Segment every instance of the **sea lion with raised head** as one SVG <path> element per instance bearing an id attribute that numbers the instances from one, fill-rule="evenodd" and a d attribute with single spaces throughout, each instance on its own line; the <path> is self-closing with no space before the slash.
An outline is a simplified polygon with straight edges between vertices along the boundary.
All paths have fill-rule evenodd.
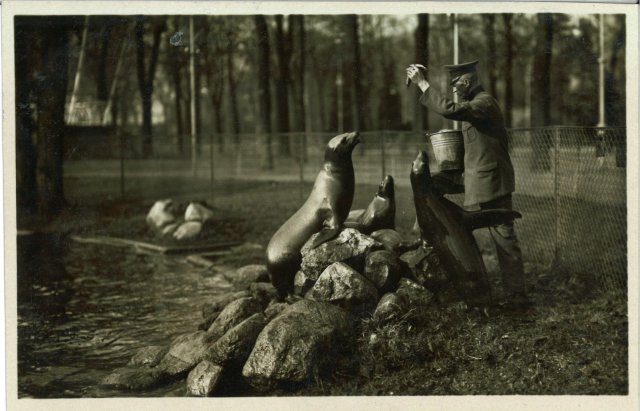
<path id="1" fill-rule="evenodd" d="M 358 214 L 351 212 L 345 222 L 345 227 L 354 228 L 364 234 L 368 235 L 375 231 L 383 229 L 395 229 L 395 216 L 396 210 L 394 181 L 392 175 L 386 175 L 384 179 L 382 180 L 374 197 L 365 210 L 358 210 Z"/>
<path id="2" fill-rule="evenodd" d="M 293 279 L 301 264 L 301 248 L 313 234 L 320 232 L 314 240 L 313 248 L 336 237 L 341 230 L 353 202 L 355 183 L 354 171 L 351 154 L 354 148 L 359 142 L 359 132 L 352 132 L 339 135 L 330 140 L 325 151 L 323 167 L 318 174 L 311 192 L 305 203 L 280 227 L 272 237 L 267 247 L 267 266 L 272 284 L 277 290 L 281 299 L 285 297 L 293 291 Z"/>
<path id="3" fill-rule="evenodd" d="M 470 212 L 466 211 L 447 199 L 433 186 L 426 153 L 421 151 L 413 163 L 410 176 L 421 239 L 425 245 L 432 246 L 449 279 L 460 296 L 472 307 L 487 308 L 491 301 L 490 285 L 483 259 L 472 232 L 476 228 L 492 226 L 505 221 L 511 221 L 522 216 L 518 212 L 504 209 L 483 210 Z"/>

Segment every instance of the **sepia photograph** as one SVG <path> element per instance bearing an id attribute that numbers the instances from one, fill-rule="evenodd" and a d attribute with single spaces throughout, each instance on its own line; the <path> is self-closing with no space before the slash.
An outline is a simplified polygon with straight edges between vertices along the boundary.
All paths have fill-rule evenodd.
<path id="1" fill-rule="evenodd" d="M 130 405 L 134 399 L 181 399 L 181 408 L 270 404 L 288 408 L 301 401 L 352 399 L 349 408 L 364 406 L 376 397 L 399 409 L 423 408 L 431 401 L 457 401 L 457 408 L 497 409 L 515 396 L 540 401 L 571 400 L 589 409 L 638 407 L 637 120 L 638 64 L 637 5 L 391 2 L 363 3 L 125 2 L 5 2 L 2 19 L 7 400 L 18 409 L 48 409 L 49 399 L 93 399 L 96 406 Z"/>

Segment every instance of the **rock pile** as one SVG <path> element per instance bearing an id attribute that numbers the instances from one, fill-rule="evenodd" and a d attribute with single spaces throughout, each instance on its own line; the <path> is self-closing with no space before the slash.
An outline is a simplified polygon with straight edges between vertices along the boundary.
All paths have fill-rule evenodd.
<path id="1" fill-rule="evenodd" d="M 179 241 L 194 239 L 201 235 L 208 222 L 212 221 L 214 214 L 213 210 L 204 202 L 191 202 L 186 205 L 178 203 L 171 199 L 163 199 L 155 202 L 146 216 L 147 225 L 161 237 L 172 237 Z"/>
<path id="2" fill-rule="evenodd" d="M 429 274 L 437 264 L 429 250 L 411 251 L 399 255 L 399 234 L 387 230 L 367 236 L 354 229 L 344 229 L 337 238 L 311 249 L 312 236 L 303 248 L 301 269 L 295 277 L 295 294 L 285 302 L 278 302 L 276 289 L 269 283 L 266 268 L 261 265 L 249 265 L 224 274 L 225 278 L 236 287 L 234 291 L 213 297 L 202 309 L 203 320 L 197 331 L 176 337 L 168 347 L 146 347 L 135 354 L 128 365 L 115 371 L 104 380 L 103 384 L 134 390 L 140 390 L 186 377 L 188 395 L 201 396 L 214 395 L 222 390 L 226 381 L 240 381 L 258 392 L 279 387 L 292 387 L 312 382 L 318 377 L 334 371 L 354 347 L 356 338 L 354 331 L 359 321 L 372 317 L 381 323 L 394 321 L 407 313 L 410 307 L 426 306 L 434 302 L 434 295 L 423 286 L 424 279 L 438 276 Z"/>

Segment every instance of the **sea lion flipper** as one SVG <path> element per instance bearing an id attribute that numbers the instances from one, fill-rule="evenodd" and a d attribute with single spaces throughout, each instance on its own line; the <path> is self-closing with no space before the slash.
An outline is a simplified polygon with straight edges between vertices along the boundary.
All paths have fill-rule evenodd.
<path id="1" fill-rule="evenodd" d="M 333 239 L 337 237 L 341 230 L 341 227 L 326 227 L 321 230 L 314 239 L 311 245 L 311 249 L 313 249 L 324 243 Z"/>
<path id="2" fill-rule="evenodd" d="M 522 216 L 519 212 L 507 209 L 487 209 L 483 210 L 469 212 L 465 210 L 463 213 L 463 223 L 471 230 L 481 228 L 494 226 L 498 224 L 510 222 L 517 218 L 521 218 Z"/>

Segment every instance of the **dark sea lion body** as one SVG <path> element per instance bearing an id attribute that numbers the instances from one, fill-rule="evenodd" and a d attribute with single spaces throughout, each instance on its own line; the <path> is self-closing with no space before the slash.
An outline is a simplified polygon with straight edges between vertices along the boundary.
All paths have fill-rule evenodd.
<path id="1" fill-rule="evenodd" d="M 272 237 L 267 247 L 267 267 L 272 283 L 282 299 L 293 291 L 293 281 L 295 274 L 300 269 L 301 259 L 300 250 L 312 235 L 324 229 L 325 233 L 315 246 L 326 240 L 336 236 L 342 228 L 353 202 L 355 183 L 353 165 L 351 156 L 353 149 L 359 142 L 358 132 L 342 134 L 331 139 L 326 148 L 323 167 L 318 174 L 311 192 L 305 203 L 280 227 Z"/>
<path id="2" fill-rule="evenodd" d="M 462 298 L 471 306 L 486 307 L 491 303 L 490 284 L 481 253 L 471 231 L 477 228 L 491 226 L 503 221 L 509 221 L 522 216 L 515 211 L 498 209 L 473 212 L 466 211 L 444 197 L 433 187 L 426 153 L 422 150 L 413 163 L 411 174 L 411 182 L 418 223 L 423 242 L 433 247 L 447 275 Z"/>
<path id="3" fill-rule="evenodd" d="M 346 227 L 358 229 L 361 232 L 368 235 L 377 230 L 384 229 L 395 229 L 395 218 L 396 210 L 394 181 L 392 175 L 388 175 L 381 181 L 377 192 L 373 199 L 365 210 L 361 210 L 357 213 L 350 213 L 345 223 Z"/>

